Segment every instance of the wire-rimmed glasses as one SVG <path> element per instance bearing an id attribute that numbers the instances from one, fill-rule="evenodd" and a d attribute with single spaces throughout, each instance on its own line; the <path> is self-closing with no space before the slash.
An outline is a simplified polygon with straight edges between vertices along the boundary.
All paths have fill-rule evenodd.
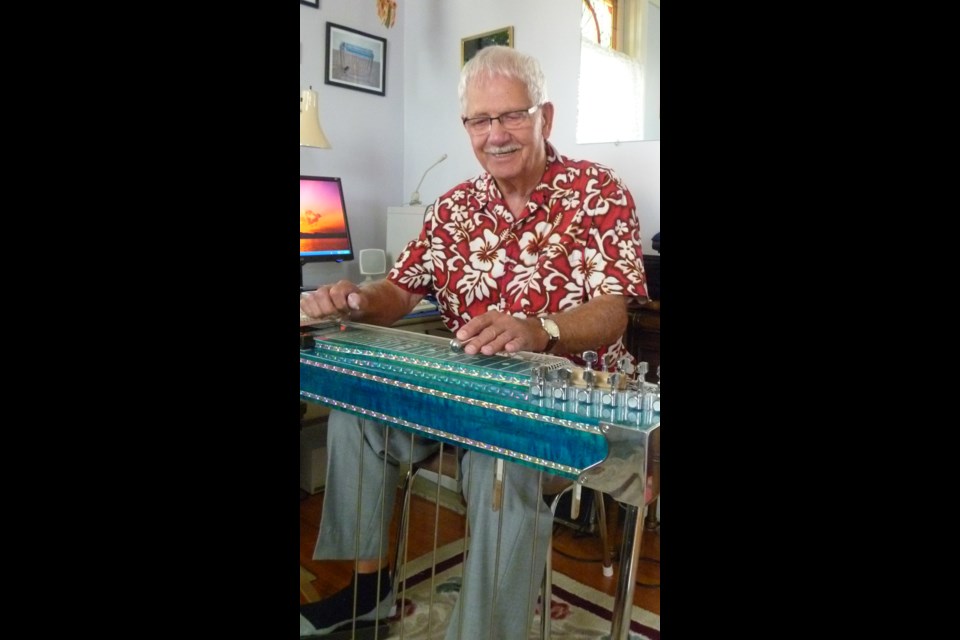
<path id="1" fill-rule="evenodd" d="M 491 130 L 493 121 L 496 120 L 506 129 L 517 129 L 523 127 L 541 105 L 537 104 L 527 109 L 507 112 L 503 113 L 498 116 L 481 116 L 470 118 L 462 118 L 462 121 L 467 131 L 472 135 L 483 135 L 487 133 Z"/>

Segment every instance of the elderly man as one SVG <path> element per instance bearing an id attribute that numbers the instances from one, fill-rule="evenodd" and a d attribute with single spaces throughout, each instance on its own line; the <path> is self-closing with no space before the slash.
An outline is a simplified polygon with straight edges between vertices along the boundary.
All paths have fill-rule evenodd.
<path id="1" fill-rule="evenodd" d="M 483 49 L 463 67 L 458 88 L 464 127 L 483 173 L 448 190 L 435 201 L 418 238 L 409 242 L 385 280 L 358 285 L 345 280 L 319 289 L 301 301 L 301 310 L 311 317 L 339 316 L 366 323 L 389 325 L 406 315 L 427 293 L 435 295 L 444 321 L 469 354 L 528 351 L 565 355 L 580 365 L 579 353 L 589 349 L 633 366 L 622 341 L 630 300 L 646 298 L 639 226 L 631 193 L 611 170 L 596 163 L 565 158 L 548 141 L 555 116 L 541 68 L 537 60 L 510 47 L 494 46 Z M 357 620 L 386 618 L 394 602 L 382 542 L 389 540 L 389 519 L 380 516 L 392 513 L 394 493 L 381 488 L 398 486 L 398 461 L 420 461 L 436 450 L 437 444 L 421 438 L 385 438 L 386 426 L 350 414 L 332 412 L 328 430 L 329 468 L 315 559 L 351 559 L 355 550 L 357 490 L 362 486 L 359 539 L 361 560 L 351 586 L 325 600 L 301 606 L 301 636 L 323 635 Z M 501 510 L 492 511 L 494 458 L 468 451 L 461 466 L 472 542 L 464 569 L 466 582 L 445 638 L 513 640 L 527 636 L 535 603 L 529 596 L 532 577 L 542 576 L 553 518 L 541 495 L 538 472 L 520 464 L 505 463 Z M 360 469 L 361 448 L 368 459 L 388 460 Z"/>

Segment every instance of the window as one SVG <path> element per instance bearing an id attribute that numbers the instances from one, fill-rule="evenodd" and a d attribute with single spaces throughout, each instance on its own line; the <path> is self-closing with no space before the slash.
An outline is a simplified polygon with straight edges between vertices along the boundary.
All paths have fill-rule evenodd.
<path id="1" fill-rule="evenodd" d="M 615 28 L 617 15 L 617 0 L 582 0 L 581 35 L 585 38 L 605 48 L 617 49 Z"/>
<path id="2" fill-rule="evenodd" d="M 581 55 L 578 100 L 577 143 L 659 139 L 659 0 L 581 0 Z"/>

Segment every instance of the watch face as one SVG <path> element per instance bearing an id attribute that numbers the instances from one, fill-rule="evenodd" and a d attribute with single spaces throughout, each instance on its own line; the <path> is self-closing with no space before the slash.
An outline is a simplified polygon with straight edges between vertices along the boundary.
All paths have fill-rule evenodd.
<path id="1" fill-rule="evenodd" d="M 559 329 L 556 323 L 552 319 L 541 318 L 541 324 L 544 329 L 547 333 L 552 339 L 559 339 Z"/>
<path id="2" fill-rule="evenodd" d="M 540 318 L 541 325 L 542 327 L 548 335 L 548 342 L 543 352 L 546 353 L 551 353 L 559 338 L 559 327 L 553 320 L 546 318 Z"/>

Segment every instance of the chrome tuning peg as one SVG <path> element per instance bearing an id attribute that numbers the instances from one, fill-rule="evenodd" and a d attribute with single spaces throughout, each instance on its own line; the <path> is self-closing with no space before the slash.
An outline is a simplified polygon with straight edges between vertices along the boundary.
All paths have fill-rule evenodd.
<path id="1" fill-rule="evenodd" d="M 646 380 L 646 375 L 649 370 L 649 364 L 644 361 L 637 362 L 636 369 L 637 381 L 639 385 L 643 385 Z"/>
<path id="2" fill-rule="evenodd" d="M 602 371 L 613 371 L 616 363 L 616 356 L 612 353 L 606 353 L 601 360 Z"/>
<path id="3" fill-rule="evenodd" d="M 598 353 L 593 350 L 587 350 L 582 353 L 582 358 L 586 364 L 588 370 L 592 370 L 594 363 L 596 363 L 598 359 Z"/>
<path id="4" fill-rule="evenodd" d="M 573 376 L 571 369 L 564 367 L 557 372 L 557 375 L 561 386 L 554 391 L 554 397 L 565 403 L 569 399 L 568 396 L 570 388 L 570 382 Z"/>

